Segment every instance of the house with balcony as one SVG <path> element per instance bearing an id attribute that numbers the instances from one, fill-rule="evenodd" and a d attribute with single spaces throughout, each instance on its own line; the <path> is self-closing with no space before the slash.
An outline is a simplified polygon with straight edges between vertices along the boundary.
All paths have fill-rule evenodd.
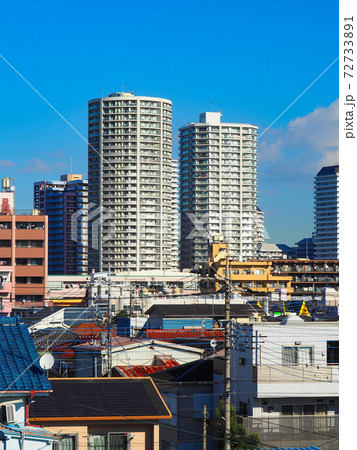
<path id="1" fill-rule="evenodd" d="M 286 446 L 318 445 L 330 439 L 335 445 L 338 440 L 339 406 L 339 337 L 338 322 L 306 322 L 295 314 L 291 313 L 280 322 L 260 322 L 245 324 L 234 324 L 232 342 L 231 381 L 232 401 L 249 432 L 257 432 L 263 442 L 271 445 Z M 332 445 L 327 449 L 339 448 Z"/>

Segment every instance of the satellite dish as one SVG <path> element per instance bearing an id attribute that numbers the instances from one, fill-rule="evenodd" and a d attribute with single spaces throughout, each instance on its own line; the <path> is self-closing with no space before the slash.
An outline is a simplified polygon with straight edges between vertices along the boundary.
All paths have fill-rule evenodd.
<path id="1" fill-rule="evenodd" d="M 210 345 L 213 349 L 214 348 L 217 346 L 217 340 L 213 339 L 210 341 Z"/>
<path id="2" fill-rule="evenodd" d="M 54 357 L 49 353 L 44 353 L 46 354 L 42 355 L 39 361 L 39 363 L 42 369 L 47 370 L 51 369 L 53 367 L 54 363 Z"/>

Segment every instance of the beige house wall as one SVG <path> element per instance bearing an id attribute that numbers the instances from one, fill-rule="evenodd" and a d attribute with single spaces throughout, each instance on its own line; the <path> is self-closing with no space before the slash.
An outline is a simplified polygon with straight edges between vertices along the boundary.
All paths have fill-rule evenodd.
<path id="1" fill-rule="evenodd" d="M 83 450 L 88 449 L 88 437 L 92 434 L 104 434 L 110 432 L 123 432 L 130 433 L 132 439 L 130 442 L 131 447 L 144 450 L 159 450 L 160 446 L 159 433 L 159 427 L 158 423 L 154 424 L 150 424 L 142 423 L 142 421 L 119 421 L 109 424 L 100 421 L 96 421 L 91 424 L 80 422 L 76 423 L 69 421 L 68 423 L 64 422 L 49 422 L 45 423 L 41 420 L 41 425 L 47 430 L 53 433 L 76 435 L 77 450 Z"/>

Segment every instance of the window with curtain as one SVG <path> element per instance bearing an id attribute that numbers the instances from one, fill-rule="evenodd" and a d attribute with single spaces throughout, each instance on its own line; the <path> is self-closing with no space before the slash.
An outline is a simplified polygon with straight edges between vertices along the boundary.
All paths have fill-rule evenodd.
<path id="1" fill-rule="evenodd" d="M 128 435 L 125 433 L 107 433 L 109 434 L 95 435 L 90 435 L 89 440 L 88 449 L 93 450 L 127 450 L 128 446 Z"/>
<path id="2" fill-rule="evenodd" d="M 75 436 L 66 436 L 61 439 L 61 441 L 54 443 L 54 450 L 76 450 L 76 440 Z"/>
<path id="3" fill-rule="evenodd" d="M 296 365 L 301 366 L 312 366 L 312 347 L 301 347 L 295 346 L 293 347 L 283 347 L 282 358 L 282 365 L 287 366 L 292 366 Z"/>

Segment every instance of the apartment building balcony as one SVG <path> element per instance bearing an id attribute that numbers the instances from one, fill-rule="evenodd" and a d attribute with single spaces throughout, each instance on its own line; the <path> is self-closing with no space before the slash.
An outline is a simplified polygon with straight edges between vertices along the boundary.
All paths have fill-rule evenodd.
<path id="1" fill-rule="evenodd" d="M 16 276 L 24 276 L 29 277 L 33 276 L 40 277 L 44 277 L 45 273 L 44 266 L 27 265 L 21 266 L 17 265 L 16 268 Z"/>
<path id="2" fill-rule="evenodd" d="M 36 295 L 45 295 L 46 291 L 46 288 L 44 284 L 19 283 L 15 283 L 15 290 L 16 296 L 19 295 L 27 296 Z"/>
<path id="3" fill-rule="evenodd" d="M 16 247 L 15 252 L 16 258 L 44 258 L 45 256 L 45 251 L 43 247 Z M 9 257 L 11 254 L 11 249 L 2 249 L 2 257 L 6 257 L 4 250 L 8 250 L 9 252 Z"/>

